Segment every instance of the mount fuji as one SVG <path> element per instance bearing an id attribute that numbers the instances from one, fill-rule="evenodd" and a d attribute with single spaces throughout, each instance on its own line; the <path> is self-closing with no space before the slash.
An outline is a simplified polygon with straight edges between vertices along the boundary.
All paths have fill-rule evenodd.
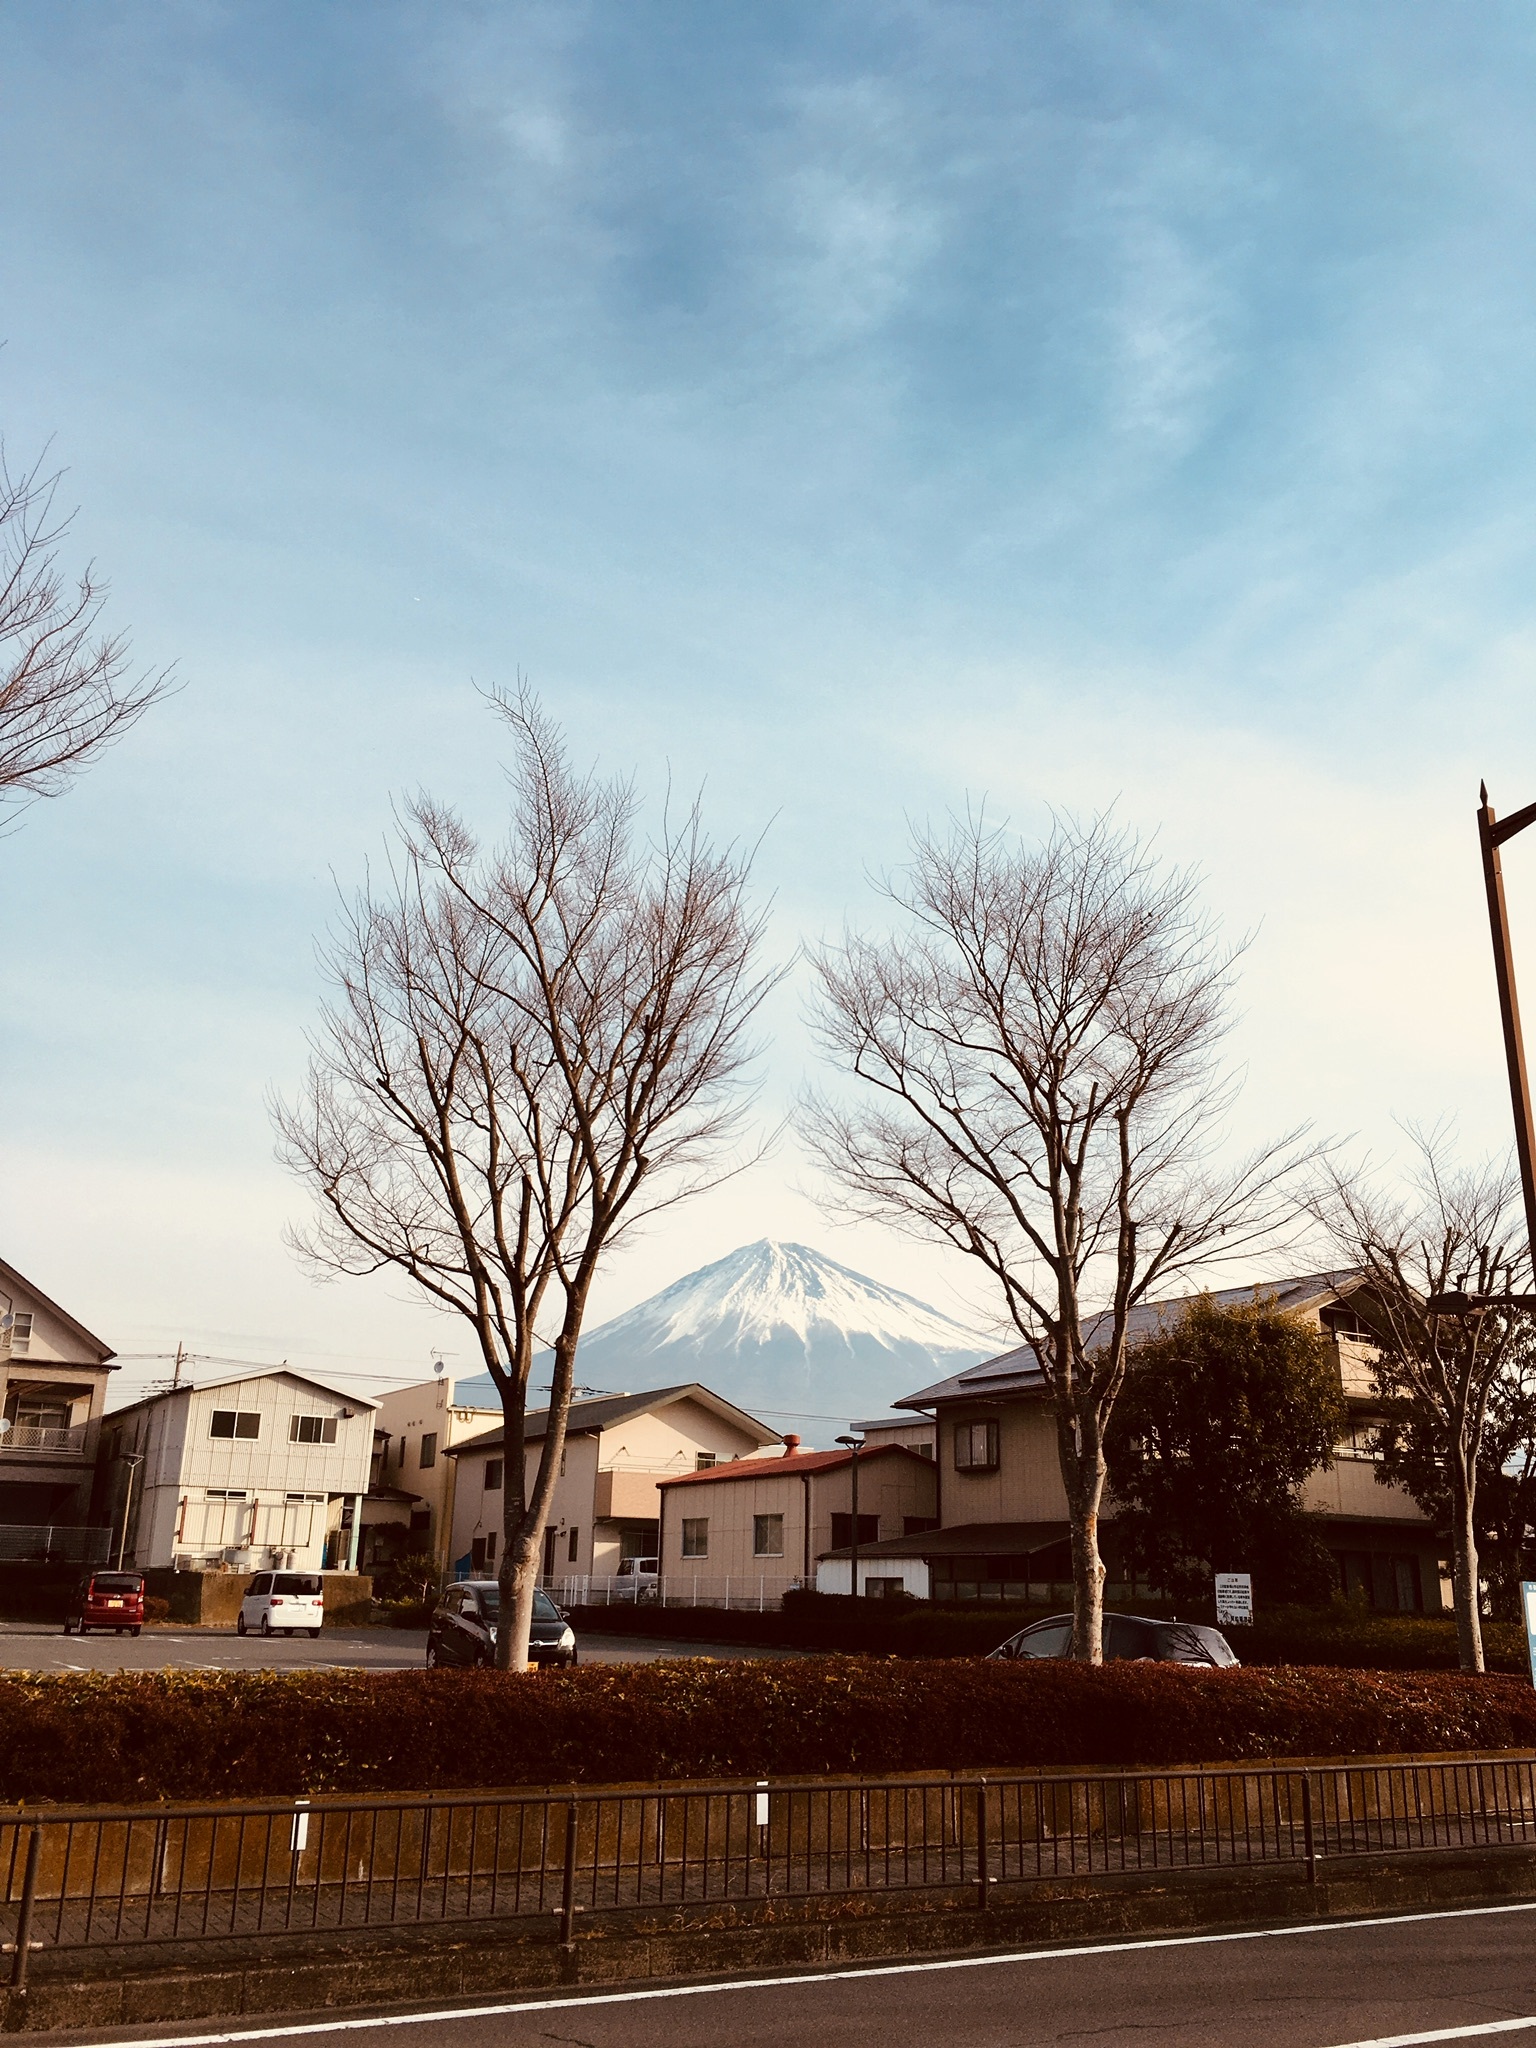
<path id="1" fill-rule="evenodd" d="M 836 1425 L 884 1413 L 897 1397 L 978 1362 L 1000 1347 L 981 1334 L 913 1297 L 859 1274 L 806 1246 L 764 1239 L 698 1270 L 582 1337 L 576 1362 L 579 1383 L 615 1393 L 696 1380 L 775 1426 L 803 1422 L 812 1441 L 835 1434 Z M 457 1383 L 455 1401 L 499 1407 L 487 1374 Z"/>

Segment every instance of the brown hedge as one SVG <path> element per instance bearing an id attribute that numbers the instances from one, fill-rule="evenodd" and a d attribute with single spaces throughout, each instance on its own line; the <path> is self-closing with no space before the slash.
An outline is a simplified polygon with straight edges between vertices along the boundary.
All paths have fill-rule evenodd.
<path id="1" fill-rule="evenodd" d="M 487 1788 L 528 1784 L 971 1768 L 1168 1765 L 1257 1757 L 1536 1747 L 1536 1694 L 1528 1683 L 1496 1676 L 1372 1674 L 1305 1668 L 1197 1672 L 1141 1663 L 1108 1667 L 832 1657 L 768 1662 L 691 1660 L 517 1676 L 473 1672 L 115 1673 L 0 1676 L 0 1797 L 99 1803 L 338 1792 Z"/>

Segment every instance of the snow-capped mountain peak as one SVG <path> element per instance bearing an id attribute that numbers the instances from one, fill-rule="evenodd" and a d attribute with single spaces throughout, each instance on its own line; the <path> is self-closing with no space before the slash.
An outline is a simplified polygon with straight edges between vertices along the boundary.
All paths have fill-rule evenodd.
<path id="1" fill-rule="evenodd" d="M 861 1275 L 805 1245 L 762 1239 L 698 1270 L 592 1332 L 583 1345 L 583 1355 L 621 1345 L 635 1358 L 673 1347 L 702 1345 L 717 1354 L 725 1345 L 739 1352 L 787 1337 L 809 1347 L 863 1338 L 901 1352 L 913 1345 L 941 1351 L 986 1349 L 984 1337 L 913 1297 Z"/>

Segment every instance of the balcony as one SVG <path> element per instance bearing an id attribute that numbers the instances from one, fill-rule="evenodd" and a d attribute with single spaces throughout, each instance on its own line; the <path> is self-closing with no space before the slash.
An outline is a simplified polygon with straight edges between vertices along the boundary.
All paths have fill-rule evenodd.
<path id="1" fill-rule="evenodd" d="M 0 1437 L 0 1456 L 31 1455 L 52 1458 L 86 1458 L 93 1450 L 94 1424 L 87 1422 L 68 1427 L 41 1426 L 27 1423 L 16 1423 Z"/>

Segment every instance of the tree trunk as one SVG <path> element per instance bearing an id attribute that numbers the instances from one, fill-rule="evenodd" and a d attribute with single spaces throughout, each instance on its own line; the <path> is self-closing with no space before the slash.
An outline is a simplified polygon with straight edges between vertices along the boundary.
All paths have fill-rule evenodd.
<path id="1" fill-rule="evenodd" d="M 497 1667 L 520 1672 L 529 1668 L 527 1649 L 539 1574 L 542 1529 L 537 1528 L 505 1546 L 500 1574 L 501 1606 L 497 1635 Z"/>
<path id="2" fill-rule="evenodd" d="M 1481 1628 L 1478 1554 L 1474 1529 L 1475 1475 L 1461 1445 L 1453 1442 L 1450 1455 L 1452 1503 L 1453 1599 L 1457 1630 L 1459 1661 L 1462 1669 L 1480 1672 L 1485 1669 Z"/>
<path id="3" fill-rule="evenodd" d="M 1058 1417 L 1058 1447 L 1068 1506 L 1074 1596 L 1072 1658 L 1096 1664 L 1103 1662 L 1103 1591 L 1105 1572 L 1099 1548 L 1099 1515 L 1107 1479 L 1107 1467 L 1099 1434 Z"/>

